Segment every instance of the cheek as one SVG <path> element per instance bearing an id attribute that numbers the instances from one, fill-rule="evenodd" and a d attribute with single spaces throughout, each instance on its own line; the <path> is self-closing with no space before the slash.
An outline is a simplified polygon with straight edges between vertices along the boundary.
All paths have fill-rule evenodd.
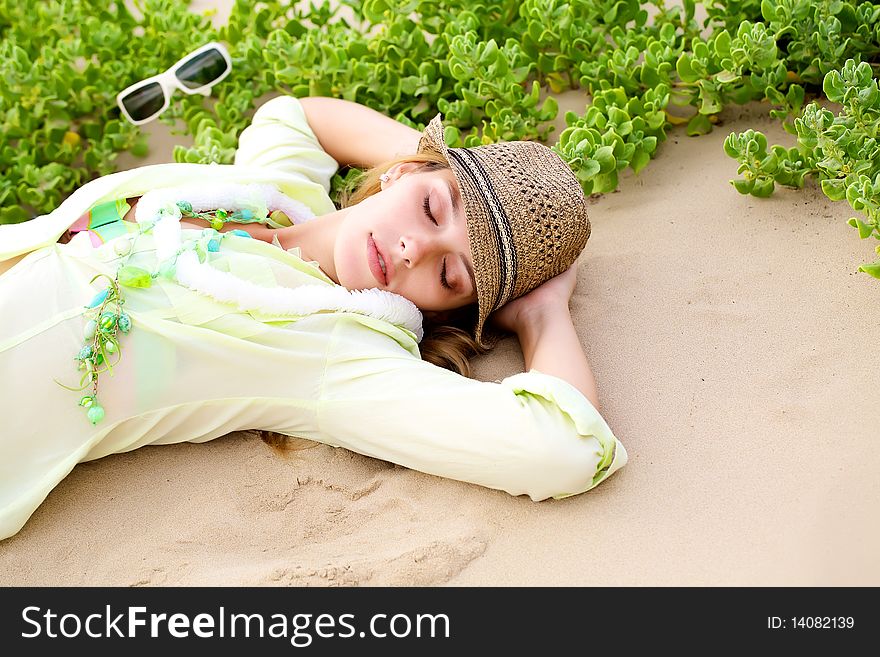
<path id="1" fill-rule="evenodd" d="M 366 258 L 366 234 L 362 241 L 356 234 L 346 233 L 337 240 L 334 250 L 334 263 L 340 284 L 350 289 L 357 288 L 364 285 L 364 269 L 369 273 Z"/>

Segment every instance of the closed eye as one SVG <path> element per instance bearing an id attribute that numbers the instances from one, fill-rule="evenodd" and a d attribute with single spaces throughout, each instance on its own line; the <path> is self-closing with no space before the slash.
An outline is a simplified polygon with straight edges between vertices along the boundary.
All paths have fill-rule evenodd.
<path id="1" fill-rule="evenodd" d="M 438 223 L 432 214 L 430 208 L 429 200 L 429 196 L 425 195 L 423 205 L 426 216 L 436 225 L 438 225 Z"/>
<path id="2" fill-rule="evenodd" d="M 423 203 L 423 206 L 425 214 L 435 225 L 439 225 L 432 213 L 431 214 L 429 199 L 429 195 L 425 195 Z M 444 256 L 441 274 L 441 283 L 446 289 L 450 290 L 454 289 L 449 284 L 446 277 L 446 259 Z"/>

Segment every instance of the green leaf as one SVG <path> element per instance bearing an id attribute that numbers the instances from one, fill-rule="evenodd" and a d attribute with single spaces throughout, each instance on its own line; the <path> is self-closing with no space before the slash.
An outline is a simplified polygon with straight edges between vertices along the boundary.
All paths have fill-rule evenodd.
<path id="1" fill-rule="evenodd" d="M 766 178 L 760 178 L 755 180 L 755 184 L 751 192 L 753 196 L 764 198 L 769 197 L 772 193 L 775 186 L 774 179 L 768 177 Z"/>
<path id="2" fill-rule="evenodd" d="M 712 131 L 712 125 L 707 116 L 703 114 L 697 113 L 688 121 L 686 132 L 687 136 L 693 136 L 707 134 Z"/>
<path id="3" fill-rule="evenodd" d="M 728 31 L 725 29 L 718 33 L 715 37 L 714 44 L 716 55 L 720 58 L 725 57 L 729 57 L 731 53 L 731 37 Z"/>
<path id="4" fill-rule="evenodd" d="M 742 77 L 728 70 L 723 70 L 715 75 L 715 80 L 721 84 L 728 84 L 738 80 Z"/>
<path id="5" fill-rule="evenodd" d="M 640 148 L 636 148 L 631 159 L 630 164 L 635 174 L 637 174 L 647 165 L 651 158 L 649 154 Z"/>
<path id="6" fill-rule="evenodd" d="M 872 234 L 874 229 L 871 225 L 867 224 L 860 219 L 855 217 L 853 217 L 848 220 L 848 224 L 854 227 L 858 228 L 859 236 L 862 240 L 868 237 Z"/>
<path id="7" fill-rule="evenodd" d="M 587 159 L 582 166 L 577 172 L 577 177 L 582 180 L 586 180 L 593 177 L 599 173 L 601 169 L 600 165 L 595 159 Z"/>
<path id="8" fill-rule="evenodd" d="M 843 200 L 846 192 L 844 179 L 825 179 L 820 182 L 821 189 L 829 199 L 836 201 Z"/>
<path id="9" fill-rule="evenodd" d="M 754 180 L 737 179 L 730 181 L 738 191 L 742 194 L 750 194 L 754 186 Z"/>
<path id="10" fill-rule="evenodd" d="M 608 173 L 616 168 L 616 161 L 613 152 L 613 146 L 601 146 L 595 153 L 593 157 L 600 167 L 600 173 L 604 174 Z"/>
<path id="11" fill-rule="evenodd" d="M 858 270 L 867 273 L 875 278 L 880 279 L 880 260 L 873 263 L 861 265 Z"/>
<path id="12" fill-rule="evenodd" d="M 685 82 L 695 82 L 699 77 L 692 67 L 692 57 L 687 53 L 682 53 L 676 62 L 676 70 L 681 80 Z"/>

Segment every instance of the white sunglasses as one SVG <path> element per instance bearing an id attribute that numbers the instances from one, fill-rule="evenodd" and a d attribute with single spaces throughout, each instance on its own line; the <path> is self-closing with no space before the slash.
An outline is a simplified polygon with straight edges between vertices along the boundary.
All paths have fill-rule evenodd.
<path id="1" fill-rule="evenodd" d="M 198 94 L 209 96 L 211 87 L 221 81 L 231 72 L 232 64 L 230 56 L 225 47 L 219 43 L 213 42 L 205 45 L 183 57 L 165 72 L 140 81 L 128 87 L 117 95 L 117 103 L 126 119 L 136 126 L 153 120 L 169 107 L 171 96 L 176 88 L 187 94 Z"/>

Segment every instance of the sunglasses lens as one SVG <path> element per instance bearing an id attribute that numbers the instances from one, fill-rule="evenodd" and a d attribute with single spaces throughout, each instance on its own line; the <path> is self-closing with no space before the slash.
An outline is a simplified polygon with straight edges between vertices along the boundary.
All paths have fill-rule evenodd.
<path id="1" fill-rule="evenodd" d="M 212 48 L 193 57 L 177 68 L 175 74 L 182 84 L 191 89 L 195 89 L 206 85 L 219 79 L 229 68 L 226 60 L 217 49 Z"/>
<path id="2" fill-rule="evenodd" d="M 132 119 L 136 121 L 142 121 L 160 112 L 165 102 L 164 92 L 161 86 L 158 82 L 154 82 L 145 86 L 135 89 L 122 98 L 121 102 Z"/>

